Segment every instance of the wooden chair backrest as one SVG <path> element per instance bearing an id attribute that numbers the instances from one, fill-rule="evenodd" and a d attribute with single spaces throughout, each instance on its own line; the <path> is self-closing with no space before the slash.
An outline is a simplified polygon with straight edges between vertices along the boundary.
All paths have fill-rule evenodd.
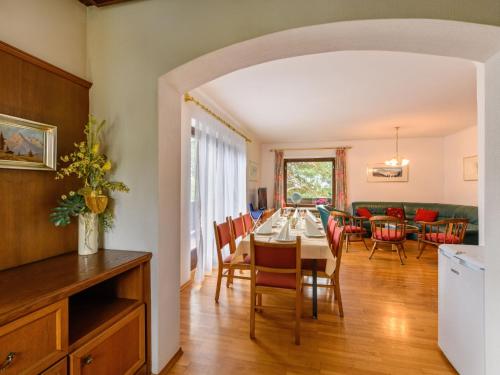
<path id="1" fill-rule="evenodd" d="M 240 238 L 243 238 L 246 234 L 245 226 L 243 218 L 241 214 L 240 215 L 240 216 L 234 219 L 230 216 L 229 219 L 230 226 L 234 240 L 236 240 Z"/>
<path id="2" fill-rule="evenodd" d="M 301 273 L 301 239 L 299 235 L 294 243 L 279 243 L 261 242 L 255 240 L 254 234 L 250 234 L 251 260 L 251 268 L 252 280 L 255 276 L 257 271 L 276 273 L 291 273 L 297 275 L 297 285 L 300 285 Z"/>
<path id="3" fill-rule="evenodd" d="M 254 231 L 254 223 L 251 217 L 250 213 L 247 213 L 243 215 L 243 220 L 245 228 L 245 233 L 248 234 Z"/>
<path id="4" fill-rule="evenodd" d="M 336 228 L 338 223 L 331 214 L 328 219 L 326 233 L 327 240 L 330 247 L 332 246 L 332 240 L 335 228 Z"/>
<path id="5" fill-rule="evenodd" d="M 439 221 L 433 222 L 422 222 L 422 234 L 425 240 L 425 235 L 430 235 L 431 239 L 434 234 L 436 237 L 440 234 L 444 234 L 444 243 L 448 243 L 459 244 L 463 243 L 463 240 L 469 223 L 468 219 L 456 218 L 454 219 L 447 219 Z M 453 239 L 448 241 L 447 242 L 448 238 Z M 455 240 L 456 237 L 459 240 Z"/>
<path id="6" fill-rule="evenodd" d="M 360 217 L 356 217 L 348 214 L 344 212 L 336 211 L 331 211 L 331 216 L 337 221 L 339 225 L 343 227 L 346 226 L 352 226 L 361 227 L 363 226 L 363 222 L 367 218 Z"/>
<path id="7" fill-rule="evenodd" d="M 215 220 L 213 224 L 214 226 L 214 233 L 218 260 L 219 264 L 223 264 L 223 250 L 225 246 L 229 245 L 230 252 L 231 254 L 235 252 L 236 248 L 229 221 L 227 218 L 225 223 L 217 224 Z"/>
<path id="8" fill-rule="evenodd" d="M 383 233 L 390 232 L 391 236 L 397 239 L 402 238 L 403 240 L 406 236 L 406 223 L 401 219 L 397 217 L 393 216 L 386 216 L 380 215 L 378 216 L 373 216 L 369 219 L 371 224 L 371 228 L 372 238 L 379 237 L 379 238 L 383 237 Z"/>

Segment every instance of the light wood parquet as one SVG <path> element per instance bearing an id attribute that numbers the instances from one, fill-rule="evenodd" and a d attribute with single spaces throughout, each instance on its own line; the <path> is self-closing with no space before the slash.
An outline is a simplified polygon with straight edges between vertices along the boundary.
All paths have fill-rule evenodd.
<path id="1" fill-rule="evenodd" d="M 318 297 L 319 309 L 318 321 L 311 318 L 311 289 L 305 289 L 300 347 L 293 344 L 293 313 L 265 310 L 256 317 L 256 341 L 249 339 L 249 281 L 236 279 L 233 286 L 228 289 L 223 285 L 218 306 L 214 301 L 216 276 L 207 277 L 202 286 L 187 288 L 181 294 L 181 343 L 184 353 L 169 374 L 198 375 L 252 374 L 287 375 L 361 375 L 412 374 L 431 375 L 456 373 L 437 346 L 437 252 L 430 249 L 417 261 L 416 241 L 406 241 L 407 265 L 401 266 L 396 253 L 377 251 L 371 261 L 363 244 L 354 243 L 349 252 L 343 254 L 340 278 L 345 317 L 340 319 L 336 306 L 334 311 L 328 290 L 320 288 Z M 264 304 L 294 304 L 293 299 L 264 297 Z"/>

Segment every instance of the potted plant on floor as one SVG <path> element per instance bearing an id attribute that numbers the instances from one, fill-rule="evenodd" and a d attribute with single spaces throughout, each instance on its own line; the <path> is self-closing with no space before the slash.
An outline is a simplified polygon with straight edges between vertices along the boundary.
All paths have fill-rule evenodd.
<path id="1" fill-rule="evenodd" d="M 128 192 L 129 188 L 123 183 L 109 180 L 108 175 L 112 168 L 112 163 L 100 150 L 100 135 L 106 121 L 98 123 L 93 116 L 89 116 L 89 120 L 85 127 L 86 140 L 75 144 L 75 151 L 67 155 L 60 157 L 61 161 L 68 164 L 60 169 L 57 173 L 56 179 L 62 179 L 68 176 L 74 175 L 81 181 L 83 186 L 77 191 L 71 191 L 66 195 L 62 195 L 50 216 L 51 221 L 57 226 L 65 226 L 70 223 L 72 217 L 78 217 L 79 229 L 79 240 L 78 251 L 80 255 L 88 255 L 96 253 L 98 249 L 99 228 L 105 231 L 112 229 L 114 217 L 112 209 L 108 206 L 109 194 L 113 192 Z"/>

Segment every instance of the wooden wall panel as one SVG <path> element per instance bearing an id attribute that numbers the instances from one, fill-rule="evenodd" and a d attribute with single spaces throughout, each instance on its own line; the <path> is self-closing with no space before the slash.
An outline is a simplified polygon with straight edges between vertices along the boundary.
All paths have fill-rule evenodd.
<path id="1" fill-rule="evenodd" d="M 68 252 L 75 251 L 77 247 L 77 227 L 74 223 L 65 228 L 56 228 L 49 220 L 48 216 L 60 195 L 78 186 L 75 180 L 55 181 L 55 172 L 5 169 L 0 169 L 0 270 L 13 267 Z M 0 113 L 45 123 L 57 126 L 58 136 L 57 142 L 58 156 L 68 153 L 72 148 L 72 143 L 83 139 L 83 129 L 87 119 L 89 108 L 89 83 L 83 80 L 0 42 Z"/>

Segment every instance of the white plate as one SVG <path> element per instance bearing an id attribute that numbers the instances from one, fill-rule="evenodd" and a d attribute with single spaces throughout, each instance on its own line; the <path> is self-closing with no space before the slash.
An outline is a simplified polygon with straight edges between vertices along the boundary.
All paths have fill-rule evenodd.
<path id="1" fill-rule="evenodd" d="M 263 233 L 255 232 L 255 234 L 254 232 L 255 236 L 267 236 L 272 235 L 275 233 L 273 232 Z"/>
<path id="2" fill-rule="evenodd" d="M 306 237 L 311 238 L 321 238 L 325 237 L 325 234 L 313 235 L 305 234 Z"/>

